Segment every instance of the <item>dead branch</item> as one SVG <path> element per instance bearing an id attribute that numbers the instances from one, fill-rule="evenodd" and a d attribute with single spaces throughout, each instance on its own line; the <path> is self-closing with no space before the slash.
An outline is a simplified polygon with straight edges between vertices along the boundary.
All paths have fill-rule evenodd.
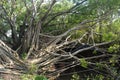
<path id="1" fill-rule="evenodd" d="M 7 60 L 5 61 L 9 60 L 9 63 L 10 61 L 13 65 L 18 64 L 22 66 L 23 68 L 27 68 L 27 66 L 23 61 L 19 59 L 17 52 L 14 51 L 5 44 L 3 44 L 5 43 L 0 40 L 0 57 L 1 59 L 3 55 L 5 60 L 6 58 Z M 6 62 L 4 61 L 3 61 L 4 63 Z M 5 63 L 5 65 L 6 65 L 6 64 Z M 10 63 L 10 65 L 11 65 L 11 64 Z"/>

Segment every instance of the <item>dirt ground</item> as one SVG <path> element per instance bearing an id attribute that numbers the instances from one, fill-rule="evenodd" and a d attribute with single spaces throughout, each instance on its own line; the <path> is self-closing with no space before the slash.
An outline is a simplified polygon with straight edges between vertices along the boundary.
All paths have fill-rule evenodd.
<path id="1" fill-rule="evenodd" d="M 19 76 L 18 75 L 8 74 L 0 73 L 0 80 L 21 80 Z"/>

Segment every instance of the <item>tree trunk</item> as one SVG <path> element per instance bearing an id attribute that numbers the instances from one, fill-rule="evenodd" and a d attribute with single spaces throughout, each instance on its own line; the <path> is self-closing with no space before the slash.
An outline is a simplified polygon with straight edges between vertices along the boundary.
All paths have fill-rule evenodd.
<path id="1" fill-rule="evenodd" d="M 39 22 L 38 25 L 34 26 L 32 26 L 28 27 L 27 32 L 25 34 L 24 39 L 23 37 L 21 48 L 19 52 L 20 52 L 20 54 L 24 53 L 28 53 L 31 48 L 34 49 L 38 49 L 39 47 L 39 35 L 41 27 L 41 22 Z"/>

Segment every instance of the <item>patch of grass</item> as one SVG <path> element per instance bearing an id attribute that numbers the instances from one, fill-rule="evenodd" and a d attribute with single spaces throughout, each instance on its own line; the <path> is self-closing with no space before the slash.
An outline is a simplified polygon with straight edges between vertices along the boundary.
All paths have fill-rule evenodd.
<path id="1" fill-rule="evenodd" d="M 49 80 L 43 75 L 35 75 L 25 74 L 21 76 L 21 80 Z"/>

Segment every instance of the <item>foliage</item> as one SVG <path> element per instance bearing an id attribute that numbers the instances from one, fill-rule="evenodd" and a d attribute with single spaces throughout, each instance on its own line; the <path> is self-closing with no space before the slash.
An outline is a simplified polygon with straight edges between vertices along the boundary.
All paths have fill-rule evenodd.
<path id="1" fill-rule="evenodd" d="M 99 74 L 94 75 L 92 74 L 89 75 L 84 77 L 85 78 L 80 78 L 80 75 L 79 75 L 75 73 L 74 75 L 73 73 L 71 80 L 105 80 L 103 79 L 108 80 L 115 80 L 113 78 L 107 77 L 103 75 Z"/>
<path id="2" fill-rule="evenodd" d="M 38 76 L 38 74 L 35 78 L 35 80 L 48 80 L 45 76 L 41 75 Z"/>
<path id="3" fill-rule="evenodd" d="M 21 80 L 34 80 L 35 79 L 35 75 L 34 75 L 25 74 L 21 75 Z"/>
<path id="4" fill-rule="evenodd" d="M 83 58 L 84 59 L 80 59 L 80 63 L 82 63 L 80 65 L 85 68 L 87 68 L 88 64 L 88 62 Z"/>
<path id="5" fill-rule="evenodd" d="M 46 52 L 47 54 L 47 58 L 52 59 L 48 57 L 48 53 L 51 52 L 55 53 L 58 51 L 51 51 L 53 50 L 60 47 L 57 47 L 57 45 L 62 46 L 67 43 L 67 38 L 65 43 L 64 40 L 69 34 L 71 42 L 72 40 L 81 39 L 81 43 L 86 43 L 90 44 L 94 43 L 94 44 L 98 43 L 111 41 L 116 40 L 120 40 L 120 28 L 119 11 L 120 0 L 49 0 L 45 2 L 41 0 L 1 0 L 0 5 L 0 38 L 3 39 L 9 43 L 12 44 L 12 48 L 16 50 L 18 47 L 18 53 L 22 54 L 21 55 L 22 60 L 24 61 L 29 51 L 31 51 L 30 54 L 31 52 L 33 57 L 35 55 L 35 58 L 32 59 L 34 59 L 38 58 L 38 60 L 43 60 L 37 63 L 39 63 L 46 62 L 47 65 L 47 63 L 46 56 L 41 58 L 42 57 L 38 53 L 37 55 L 33 53 L 32 52 L 39 53 L 42 53 L 41 51 Z M 28 68 L 30 68 L 27 70 L 29 70 L 27 75 L 23 75 L 22 78 L 24 80 L 29 80 L 30 78 L 33 80 L 47 80 L 46 76 L 40 75 L 41 76 L 35 75 L 30 75 L 28 74 L 33 74 L 37 71 L 38 67 L 38 65 L 34 64 L 30 64 Z M 117 64 L 119 54 L 117 54 L 119 51 L 120 45 L 118 44 L 113 44 L 115 45 L 111 45 L 108 49 L 108 52 L 110 52 L 112 56 L 109 60 L 108 62 L 112 63 L 113 64 L 109 66 L 113 68 L 116 62 Z M 44 36 L 50 37 L 51 35 L 55 37 L 55 39 L 54 39 L 46 44 L 42 43 L 47 46 L 46 47 L 42 48 L 41 47 L 40 41 L 43 41 L 40 35 L 38 34 L 47 34 Z M 95 75 L 88 76 L 87 80 L 90 80 L 92 77 L 92 80 L 102 80 L 105 78 L 104 75 L 99 74 L 101 75 Z M 79 61 L 82 67 L 87 68 L 88 66 L 88 61 L 83 58 L 79 60 Z M 80 78 L 81 77 L 77 74 L 72 75 L 72 80 L 79 80 Z M 52 42 L 53 44 L 49 46 L 54 46 L 50 51 L 46 51 L 48 46 L 49 47 L 48 43 Z M 99 69 L 102 69 L 103 67 L 102 63 L 98 62 L 95 63 Z M 79 24 L 82 24 L 82 26 L 88 27 L 80 31 L 79 28 L 81 26 L 75 26 Z M 6 34 L 8 30 L 11 30 L 11 37 L 7 36 Z M 71 31 L 65 36 L 61 37 L 62 33 L 66 33 L 64 32 L 69 31 Z M 72 28 L 78 28 L 72 31 L 71 30 Z M 97 55 L 95 50 L 93 53 Z M 92 42 L 89 41 L 89 39 L 92 39 Z M 82 36 L 86 33 L 87 33 L 84 37 Z M 103 62 L 107 63 L 107 60 Z M 87 22 L 85 23 L 83 25 L 83 22 Z M 64 43 L 62 44 L 58 45 L 60 44 L 58 43 Z M 61 38 L 57 39 L 58 37 Z M 56 49 L 59 50 L 61 49 Z M 117 73 L 116 71 L 115 74 Z"/>
<path id="6" fill-rule="evenodd" d="M 116 44 L 112 45 L 108 48 L 108 50 L 111 54 L 112 53 L 117 53 L 119 51 L 120 45 Z"/>
<path id="7" fill-rule="evenodd" d="M 86 80 L 92 80 L 90 79 L 95 80 L 104 80 L 105 77 L 102 75 L 94 75 L 96 76 L 92 75 L 90 76 L 88 76 Z M 108 80 L 110 79 L 105 79 Z"/>
<path id="8" fill-rule="evenodd" d="M 23 53 L 22 52 L 21 57 L 24 61 L 27 55 L 27 53 Z"/>
<path id="9" fill-rule="evenodd" d="M 29 69 L 28 73 L 31 74 L 35 73 L 37 70 L 37 65 L 33 64 L 31 64 L 29 65 Z"/>
<path id="10" fill-rule="evenodd" d="M 0 78 L 0 80 L 5 80 L 1 78 Z"/>
<path id="11" fill-rule="evenodd" d="M 25 74 L 21 76 L 21 80 L 48 80 L 45 76 L 41 75 L 33 75 Z"/>
<path id="12" fill-rule="evenodd" d="M 78 5 L 82 0 L 81 1 L 77 0 L 59 0 L 52 8 L 49 14 L 49 15 L 44 23 L 42 23 L 42 32 L 44 33 L 48 33 L 51 35 L 57 35 L 62 33 L 74 26 L 76 24 L 78 24 L 83 21 L 87 19 L 93 20 L 98 16 L 99 12 L 101 16 L 103 14 L 106 12 L 110 13 L 109 12 L 109 10 L 111 13 L 106 16 L 110 19 L 112 18 L 109 16 L 113 15 L 117 16 L 116 14 L 119 7 L 118 4 L 119 6 L 120 1 L 118 0 L 109 0 L 111 1 L 103 0 L 97 0 L 99 1 L 94 0 L 90 0 L 86 1 L 82 4 Z M 17 33 L 19 36 L 20 26 L 21 25 L 25 24 L 23 23 L 30 25 L 31 22 L 30 22 L 32 14 L 33 12 L 34 14 L 34 10 L 32 10 L 32 1 L 20 1 L 22 0 L 12 1 L 8 2 L 7 0 L 3 1 L 1 3 L 4 7 L 7 13 L 8 14 L 5 14 L 3 9 L 1 9 L 1 14 L 3 18 L 1 18 L 0 24 L 2 29 L 5 34 L 7 30 L 11 29 L 7 18 L 9 18 L 14 22 L 15 28 L 17 32 Z M 34 24 L 35 24 L 40 20 L 38 19 L 42 18 L 47 11 L 50 4 L 49 2 L 46 2 L 46 5 L 45 3 L 41 5 L 40 9 L 38 9 L 38 11 L 34 17 Z M 110 28 L 106 27 L 103 27 L 103 37 L 103 41 L 109 41 L 116 38 L 117 36 L 115 33 L 110 31 L 108 34 L 107 31 Z M 117 24 L 118 25 L 119 23 L 114 22 L 116 23 L 110 26 L 116 26 L 116 28 L 114 27 L 110 27 L 112 28 L 111 30 L 113 31 L 117 29 L 117 32 L 119 32 Z M 40 2 L 41 1 L 35 0 L 37 1 L 33 3 L 37 6 L 34 7 L 37 8 Z M 73 36 L 79 37 L 79 34 L 81 34 L 81 31 L 77 31 L 75 35 Z M 56 18 L 52 18 L 56 15 L 63 12 L 65 12 L 65 13 L 55 17 Z M 74 8 L 71 8 L 75 5 L 76 5 L 78 6 Z M 68 9 L 72 10 L 70 12 L 66 12 L 70 10 Z M 26 15 L 29 13 L 29 16 Z M 107 24 L 105 23 L 101 22 L 104 24 Z M 112 12 L 110 11 L 112 9 Z M 0 35 L 3 36 L 5 35 Z M 108 20 L 107 22 L 109 22 Z M 98 39 L 97 37 L 96 39 Z M 9 17 L 6 17 L 7 16 Z M 105 31 L 104 29 L 105 28 Z"/>
<path id="13" fill-rule="evenodd" d="M 115 65 L 118 61 L 118 55 L 114 54 L 110 59 L 109 61 L 111 64 L 111 66 L 115 66 Z M 119 63 L 118 62 L 118 64 L 119 64 Z M 114 70 L 114 72 L 115 72 L 115 71 Z"/>
<path id="14" fill-rule="evenodd" d="M 119 21 L 120 20 L 116 21 L 109 25 L 104 27 L 103 30 L 103 41 L 108 41 L 117 40 L 119 37 L 119 31 L 120 31 L 119 27 L 120 23 L 119 25 Z"/>
<path id="15" fill-rule="evenodd" d="M 70 80 L 80 80 L 80 76 L 76 73 L 75 72 L 72 76 L 72 79 Z"/>

